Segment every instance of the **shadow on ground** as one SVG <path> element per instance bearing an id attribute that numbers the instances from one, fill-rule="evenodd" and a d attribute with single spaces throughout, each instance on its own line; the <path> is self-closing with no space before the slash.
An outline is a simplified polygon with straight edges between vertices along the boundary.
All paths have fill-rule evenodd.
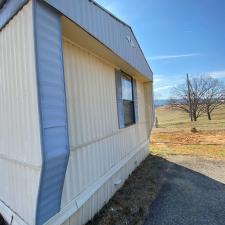
<path id="1" fill-rule="evenodd" d="M 192 170 L 193 167 L 197 171 L 203 163 L 208 169 L 205 174 L 212 168 L 221 173 L 219 167 L 214 166 L 214 161 L 204 161 L 193 160 L 189 158 L 188 165 L 190 169 L 184 168 L 186 157 L 183 157 L 181 163 L 177 164 L 172 162 L 160 157 L 149 155 L 145 161 L 133 172 L 123 186 L 94 218 L 88 225 L 176 225 L 225 225 L 225 186 L 224 184 Z M 225 166 L 225 161 L 222 161 L 220 166 Z M 197 162 L 201 162 L 197 168 L 195 167 Z M 171 161 L 177 156 L 171 156 Z"/>
<path id="2" fill-rule="evenodd" d="M 224 184 L 190 169 L 184 167 L 168 161 L 159 157 L 153 157 L 166 169 L 163 175 L 165 179 L 160 189 L 152 203 L 150 204 L 149 213 L 145 221 L 144 225 L 225 225 L 225 184 Z"/>
<path id="3" fill-rule="evenodd" d="M 123 186 L 94 218 L 88 225 L 178 225 L 225 225 L 225 179 L 221 179 L 224 183 L 219 182 L 205 175 L 222 178 L 224 174 L 225 161 L 208 161 L 204 159 L 196 159 L 185 156 L 180 156 L 182 160 L 177 160 L 176 156 L 170 156 L 168 160 L 157 156 L 149 155 L 146 159 L 130 176 Z M 3 219 L 0 214 L 0 225 L 5 225 Z M 193 170 L 204 171 L 204 175 Z M 183 167 L 182 165 L 188 166 L 188 168 Z M 213 169 L 213 173 L 209 173 Z"/>

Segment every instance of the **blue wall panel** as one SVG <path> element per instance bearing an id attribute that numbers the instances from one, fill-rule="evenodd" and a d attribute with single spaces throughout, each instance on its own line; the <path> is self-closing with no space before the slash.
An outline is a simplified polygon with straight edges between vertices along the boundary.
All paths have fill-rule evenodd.
<path id="1" fill-rule="evenodd" d="M 36 220 L 36 225 L 41 225 L 53 216 L 60 211 L 61 199 L 62 192 L 69 154 L 69 148 L 67 124 L 66 102 L 64 78 L 62 50 L 62 40 L 60 14 L 45 3 L 38 1 L 34 1 L 34 23 L 36 51 L 36 63 L 39 97 L 39 104 L 42 139 L 42 154 L 43 158 L 42 173 L 40 182 L 38 199 L 37 203 Z"/>
<path id="2" fill-rule="evenodd" d="M 29 1 L 27 0 L 7 0 L 6 2 L 0 10 L 0 30 L 4 27 L 9 20 L 23 7 L 23 5 L 27 3 Z"/>

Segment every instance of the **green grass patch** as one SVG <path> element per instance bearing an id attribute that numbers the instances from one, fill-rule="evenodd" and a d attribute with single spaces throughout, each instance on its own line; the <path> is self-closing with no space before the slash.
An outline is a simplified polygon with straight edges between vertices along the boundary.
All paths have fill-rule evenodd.
<path id="1" fill-rule="evenodd" d="M 206 115 L 204 115 L 198 119 L 198 121 L 191 123 L 188 114 L 184 112 L 172 109 L 166 106 L 167 107 L 160 107 L 156 109 L 156 115 L 158 119 L 159 128 L 187 128 L 196 127 L 200 129 L 208 129 L 206 128 L 213 129 L 225 129 L 225 105 L 224 105 L 212 112 L 212 119 L 213 120 L 209 121 Z"/>

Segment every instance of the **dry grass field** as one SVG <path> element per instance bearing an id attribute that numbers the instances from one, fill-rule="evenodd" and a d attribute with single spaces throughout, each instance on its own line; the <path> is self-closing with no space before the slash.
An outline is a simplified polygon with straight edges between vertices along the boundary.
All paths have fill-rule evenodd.
<path id="1" fill-rule="evenodd" d="M 167 105 L 156 109 L 156 115 L 158 119 L 159 128 L 154 128 L 151 139 L 151 153 L 155 155 L 165 156 L 168 155 L 180 155 L 201 156 L 209 158 L 218 159 L 225 159 L 225 106 L 222 106 L 217 110 L 213 113 L 211 122 L 208 120 L 206 116 L 201 117 L 197 122 L 192 123 L 190 122 L 187 114 L 180 111 L 170 109 Z M 192 126 L 196 128 L 198 132 L 193 134 L 191 131 Z"/>

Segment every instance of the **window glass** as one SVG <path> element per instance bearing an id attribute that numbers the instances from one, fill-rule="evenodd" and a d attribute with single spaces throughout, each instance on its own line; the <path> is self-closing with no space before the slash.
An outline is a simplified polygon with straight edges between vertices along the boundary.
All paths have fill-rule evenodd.
<path id="1" fill-rule="evenodd" d="M 128 100 L 132 101 L 133 99 L 132 83 L 132 81 L 131 77 L 123 75 L 122 78 L 122 99 L 124 100 Z"/>
<path id="2" fill-rule="evenodd" d="M 123 100 L 124 114 L 124 122 L 125 126 L 128 126 L 134 124 L 135 120 L 134 115 L 134 102 L 132 101 Z"/>

